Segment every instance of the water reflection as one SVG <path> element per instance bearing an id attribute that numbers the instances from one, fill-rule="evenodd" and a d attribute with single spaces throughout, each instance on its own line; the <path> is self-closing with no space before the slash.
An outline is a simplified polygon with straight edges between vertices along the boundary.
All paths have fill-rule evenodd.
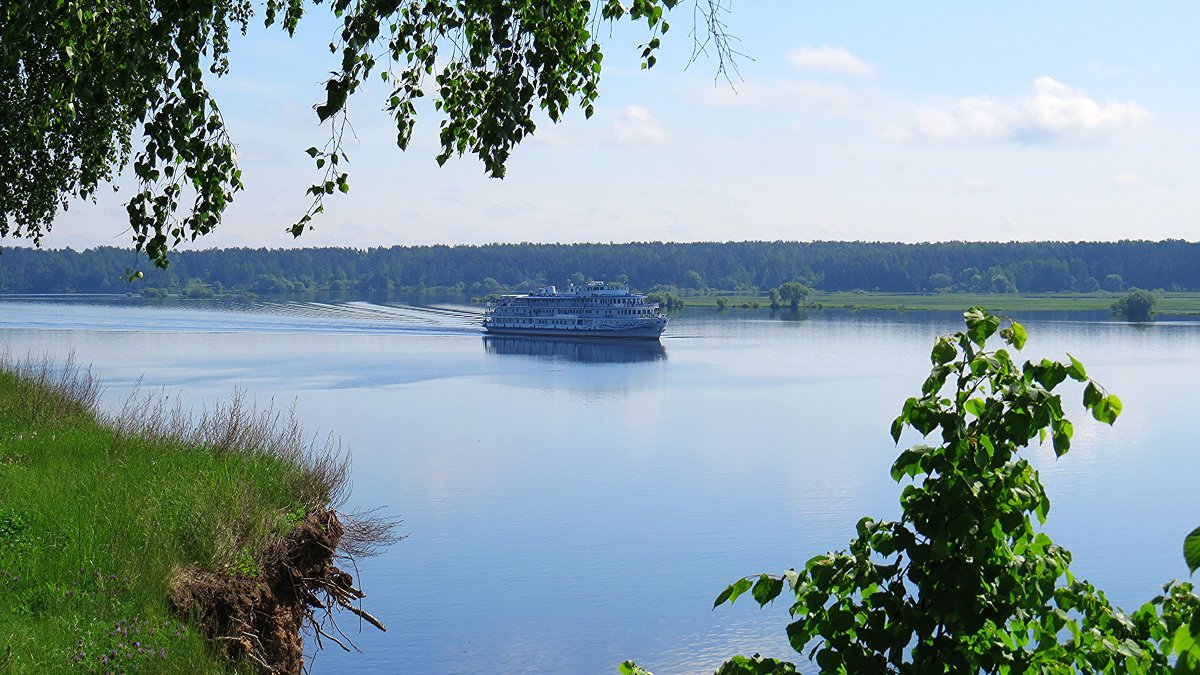
<path id="1" fill-rule="evenodd" d="M 788 309 L 772 309 L 770 315 L 772 319 L 795 322 L 808 320 L 810 316 L 808 309 Z"/>
<path id="2" fill-rule="evenodd" d="M 539 357 L 578 363 L 628 363 L 657 361 L 666 359 L 666 350 L 658 340 L 626 340 L 576 339 L 533 336 L 507 336 L 485 335 L 483 339 L 486 353 L 496 355 L 513 355 Z"/>

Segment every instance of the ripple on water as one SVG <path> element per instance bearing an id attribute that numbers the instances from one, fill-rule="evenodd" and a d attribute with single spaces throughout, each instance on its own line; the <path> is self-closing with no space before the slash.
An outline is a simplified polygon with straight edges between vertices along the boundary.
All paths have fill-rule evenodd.
<path id="1" fill-rule="evenodd" d="M 384 305 L 358 301 L 330 303 L 323 302 L 275 301 L 258 302 L 134 299 L 115 297 L 83 303 L 63 303 L 59 299 L 23 298 L 0 301 L 0 327 L 32 329 L 157 332 L 310 332 L 468 334 L 479 332 L 480 312 L 467 307 L 390 304 Z"/>

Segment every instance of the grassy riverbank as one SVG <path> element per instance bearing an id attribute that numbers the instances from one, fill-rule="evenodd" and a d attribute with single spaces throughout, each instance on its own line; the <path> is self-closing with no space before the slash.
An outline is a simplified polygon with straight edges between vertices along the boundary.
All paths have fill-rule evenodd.
<path id="1" fill-rule="evenodd" d="M 298 427 L 285 415 L 256 413 L 236 400 L 193 420 L 164 397 L 131 398 L 122 413 L 103 420 L 94 407 L 100 386 L 85 370 L 19 365 L 0 359 L 0 673 L 82 671 L 212 673 L 229 671 L 230 659 L 208 645 L 197 629 L 172 611 L 167 597 L 182 577 L 197 570 L 230 578 L 252 579 L 260 575 L 265 552 L 314 509 L 322 509 L 337 497 L 347 469 L 342 457 L 306 445 Z"/>
<path id="2" fill-rule="evenodd" d="M 814 292 L 806 299 L 806 304 L 834 308 L 886 310 L 935 310 L 958 311 L 971 306 L 981 306 L 992 312 L 1037 311 L 1062 311 L 1107 310 L 1124 294 L 1100 292 L 1092 293 L 1056 293 L 1034 294 L 1004 293 L 995 294 L 945 293 L 922 294 L 863 292 Z M 1200 314 L 1200 292 L 1158 292 L 1156 312 L 1168 314 Z M 717 307 L 719 297 L 724 297 L 729 308 L 768 307 L 770 302 L 765 296 L 724 295 L 689 296 L 681 298 L 685 307 Z"/>

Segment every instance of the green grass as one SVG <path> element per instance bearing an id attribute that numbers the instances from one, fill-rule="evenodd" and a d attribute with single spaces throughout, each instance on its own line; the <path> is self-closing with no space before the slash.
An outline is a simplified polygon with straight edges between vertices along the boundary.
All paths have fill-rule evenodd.
<path id="1" fill-rule="evenodd" d="M 829 308 L 892 310 L 959 310 L 978 305 L 992 311 L 1058 311 L 1109 310 L 1112 304 L 1124 294 L 1103 292 L 1089 293 L 1002 294 L 937 293 L 817 292 L 808 297 L 807 302 Z M 1169 314 L 1200 314 L 1200 292 L 1162 292 L 1154 294 L 1159 299 L 1155 312 Z M 730 310 L 739 309 L 756 302 L 763 308 L 770 308 L 765 296 L 725 295 Z M 683 297 L 685 307 L 717 307 L 717 295 Z"/>
<path id="2" fill-rule="evenodd" d="M 86 372 L 16 365 L 0 357 L 0 673 L 82 671 L 210 673 L 228 672 L 237 666 L 206 647 L 203 638 L 173 615 L 166 601 L 172 577 L 188 564 L 229 573 L 254 573 L 246 559 L 279 534 L 308 504 L 329 503 L 344 475 L 344 463 L 314 460 L 293 442 L 302 438 L 294 425 L 279 425 L 280 415 L 255 413 L 234 402 L 195 421 L 154 397 L 132 398 L 120 417 L 102 421 L 93 410 L 98 387 Z"/>

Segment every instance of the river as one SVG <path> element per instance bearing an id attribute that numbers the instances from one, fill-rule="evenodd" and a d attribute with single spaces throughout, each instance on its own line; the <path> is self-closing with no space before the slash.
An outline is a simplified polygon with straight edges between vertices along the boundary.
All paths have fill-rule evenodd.
<path id="1" fill-rule="evenodd" d="M 0 298 L 0 349 L 90 363 L 106 384 L 105 405 L 112 406 L 133 386 L 164 387 L 196 407 L 242 388 L 259 401 L 294 405 L 309 432 L 337 434 L 353 453 L 353 490 L 347 509 L 383 507 L 407 537 L 377 557 L 360 561 L 367 608 L 389 626 L 385 634 L 345 616 L 342 626 L 363 652 L 344 654 L 335 647 L 317 655 L 313 672 L 532 673 L 612 673 L 627 657 L 660 674 L 710 672 L 729 655 L 754 652 L 796 659 L 784 636 L 786 601 L 759 611 L 749 599 L 712 610 L 715 595 L 738 576 L 799 566 L 815 554 L 846 546 L 861 515 L 897 516 L 899 489 L 887 470 L 898 451 L 887 432 L 905 397 L 919 393 L 934 338 L 962 326 L 959 313 L 821 311 L 801 316 L 772 316 L 765 310 L 688 310 L 673 320 L 660 344 L 604 344 L 481 338 L 475 306 L 297 302 L 153 301 L 119 298 Z M 1181 538 L 1200 521 L 1194 382 L 1200 382 L 1200 324 L 1179 318 L 1132 326 L 1089 313 L 1017 315 L 1030 331 L 1026 357 L 1076 355 L 1098 381 L 1123 399 L 1126 410 L 1113 428 L 1093 422 L 1079 404 L 1079 389 L 1064 384 L 1076 433 L 1071 452 L 1057 461 L 1049 447 L 1028 450 L 1053 501 L 1047 531 L 1076 555 L 1073 568 L 1128 610 L 1153 596 L 1167 579 L 1186 576 Z"/>

